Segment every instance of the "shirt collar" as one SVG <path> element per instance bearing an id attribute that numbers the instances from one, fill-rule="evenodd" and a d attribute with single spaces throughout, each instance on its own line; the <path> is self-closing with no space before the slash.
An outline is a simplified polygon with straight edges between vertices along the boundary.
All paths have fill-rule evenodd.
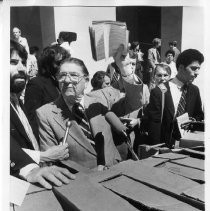
<path id="1" fill-rule="evenodd" d="M 175 77 L 170 81 L 175 84 L 176 84 L 179 89 L 181 89 L 184 84 L 185 83 L 181 82 L 178 78 L 177 80 L 177 77 Z"/>
<path id="2" fill-rule="evenodd" d="M 63 98 L 69 110 L 72 111 L 73 104 L 71 104 L 67 103 L 65 99 Z M 83 109 L 84 107 L 84 95 L 81 99 L 80 103 L 79 101 L 78 103 L 82 105 Z"/>

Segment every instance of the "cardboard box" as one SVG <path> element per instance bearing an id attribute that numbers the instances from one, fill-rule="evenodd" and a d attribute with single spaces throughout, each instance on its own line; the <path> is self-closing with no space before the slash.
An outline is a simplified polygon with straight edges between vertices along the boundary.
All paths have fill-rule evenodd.
<path id="1" fill-rule="evenodd" d="M 128 202 L 112 192 L 108 190 L 101 185 L 94 182 L 86 175 L 79 174 L 76 179 L 69 184 L 61 187 L 54 187 L 53 191 L 55 195 L 61 204 L 64 211 L 70 211 L 68 210 L 75 211 L 73 210 L 79 211 L 77 210 L 86 211 L 105 211 L 109 210 L 122 211 L 133 211 L 137 209 L 130 204 Z"/>

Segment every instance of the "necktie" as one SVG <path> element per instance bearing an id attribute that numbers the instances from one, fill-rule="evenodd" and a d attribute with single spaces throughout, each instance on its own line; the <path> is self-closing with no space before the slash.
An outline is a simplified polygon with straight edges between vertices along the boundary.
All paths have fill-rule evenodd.
<path id="1" fill-rule="evenodd" d="M 185 84 L 181 89 L 182 90 L 182 94 L 178 105 L 177 110 L 176 117 L 180 116 L 185 113 L 186 105 L 186 101 L 187 87 Z"/>
<path id="2" fill-rule="evenodd" d="M 84 109 L 82 105 L 78 103 L 75 103 L 73 107 L 72 108 L 73 115 L 74 115 L 78 124 L 82 130 L 85 135 L 90 141 L 92 143 L 93 138 L 92 135 L 89 123 L 85 113 Z"/>

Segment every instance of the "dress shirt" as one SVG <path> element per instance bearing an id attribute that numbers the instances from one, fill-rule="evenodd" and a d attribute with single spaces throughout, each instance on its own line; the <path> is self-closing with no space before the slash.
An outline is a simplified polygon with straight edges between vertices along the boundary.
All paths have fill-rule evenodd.
<path id="1" fill-rule="evenodd" d="M 20 169 L 19 176 L 23 178 L 24 179 L 26 179 L 27 176 L 30 172 L 32 170 L 35 168 L 38 168 L 40 166 L 34 163 L 30 163 L 32 164 L 29 164 L 24 167 Z"/>
<path id="2" fill-rule="evenodd" d="M 175 114 L 177 112 L 177 108 L 181 97 L 182 93 L 181 89 L 184 84 L 175 77 L 175 78 L 172 79 L 169 83 L 169 85 L 172 97 L 175 110 Z"/>

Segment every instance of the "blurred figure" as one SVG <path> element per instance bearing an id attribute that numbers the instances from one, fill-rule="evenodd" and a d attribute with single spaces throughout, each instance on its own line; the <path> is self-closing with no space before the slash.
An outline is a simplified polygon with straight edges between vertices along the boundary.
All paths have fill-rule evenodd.
<path id="1" fill-rule="evenodd" d="M 155 85 L 159 85 L 159 84 L 167 82 L 170 78 L 171 74 L 171 70 L 169 66 L 163 63 L 159 64 L 157 64 L 155 69 L 154 71 Z"/>
<path id="2" fill-rule="evenodd" d="M 74 53 L 72 48 L 71 47 L 71 42 L 76 41 L 77 39 L 77 34 L 73 32 L 61 31 L 59 34 L 59 36 L 57 40 L 58 44 L 69 52 L 72 57 L 74 57 Z"/>
<path id="3" fill-rule="evenodd" d="M 93 88 L 93 91 L 104 88 L 108 86 L 110 86 L 110 79 L 107 73 L 103 71 L 97 71 L 93 76 L 93 78 L 91 80 L 91 84 Z"/>
<path id="4" fill-rule="evenodd" d="M 35 110 L 45 104 L 50 102 L 54 100 L 58 97 L 60 92 L 56 78 L 56 75 L 61 62 L 66 58 L 70 58 L 70 54 L 63 48 L 58 45 L 53 45 L 55 46 L 46 47 L 43 51 L 41 55 L 39 60 L 39 64 L 38 75 L 30 80 L 29 81 L 26 86 L 25 97 L 25 106 L 27 115 L 31 124 L 33 130 L 38 140 L 38 132 L 35 114 Z"/>
<path id="5" fill-rule="evenodd" d="M 15 27 L 13 29 L 13 36 L 14 40 L 23 46 L 26 50 L 29 55 L 29 48 L 28 44 L 27 39 L 21 36 L 21 30 L 19 28 Z"/>
<path id="6" fill-rule="evenodd" d="M 29 48 L 30 52 L 30 54 L 36 57 L 37 60 L 39 56 L 39 54 L 38 56 L 39 52 L 39 47 L 35 46 L 33 46 Z"/>
<path id="7" fill-rule="evenodd" d="M 168 50 L 165 54 L 165 63 L 170 67 L 171 71 L 171 78 L 174 78 L 176 76 L 177 72 L 176 65 L 174 61 L 175 52 L 172 50 Z"/>
<path id="8" fill-rule="evenodd" d="M 169 47 L 171 51 L 172 49 L 175 53 L 174 58 L 174 62 L 176 63 L 177 58 L 180 53 L 180 51 L 177 47 L 177 41 L 170 41 L 169 43 Z"/>
<path id="9" fill-rule="evenodd" d="M 130 50 L 137 54 L 138 56 L 138 61 L 141 62 L 143 61 L 143 55 L 144 55 L 141 51 L 140 47 L 140 43 L 137 41 L 133 42 L 132 42 L 130 47 L 129 50 Z"/>
<path id="10" fill-rule="evenodd" d="M 148 74 L 147 72 L 148 76 L 148 82 L 147 82 L 150 89 L 150 87 L 154 74 L 154 72 L 156 65 L 160 63 L 161 61 L 161 59 L 160 54 L 158 50 L 161 46 L 161 39 L 157 38 L 154 38 L 152 42 L 153 46 L 153 47 L 148 50 Z"/>
<path id="11" fill-rule="evenodd" d="M 27 66 L 27 74 L 30 80 L 33 76 L 34 78 L 38 73 L 37 55 L 37 54 L 39 50 L 40 49 L 36 46 L 32 47 L 30 47 L 30 54 L 28 55 Z"/>
<path id="12" fill-rule="evenodd" d="M 138 59 L 138 54 L 134 53 L 133 51 L 129 51 L 129 56 L 131 63 L 133 72 L 142 80 L 143 80 L 142 69 L 142 67 L 140 61 Z"/>

